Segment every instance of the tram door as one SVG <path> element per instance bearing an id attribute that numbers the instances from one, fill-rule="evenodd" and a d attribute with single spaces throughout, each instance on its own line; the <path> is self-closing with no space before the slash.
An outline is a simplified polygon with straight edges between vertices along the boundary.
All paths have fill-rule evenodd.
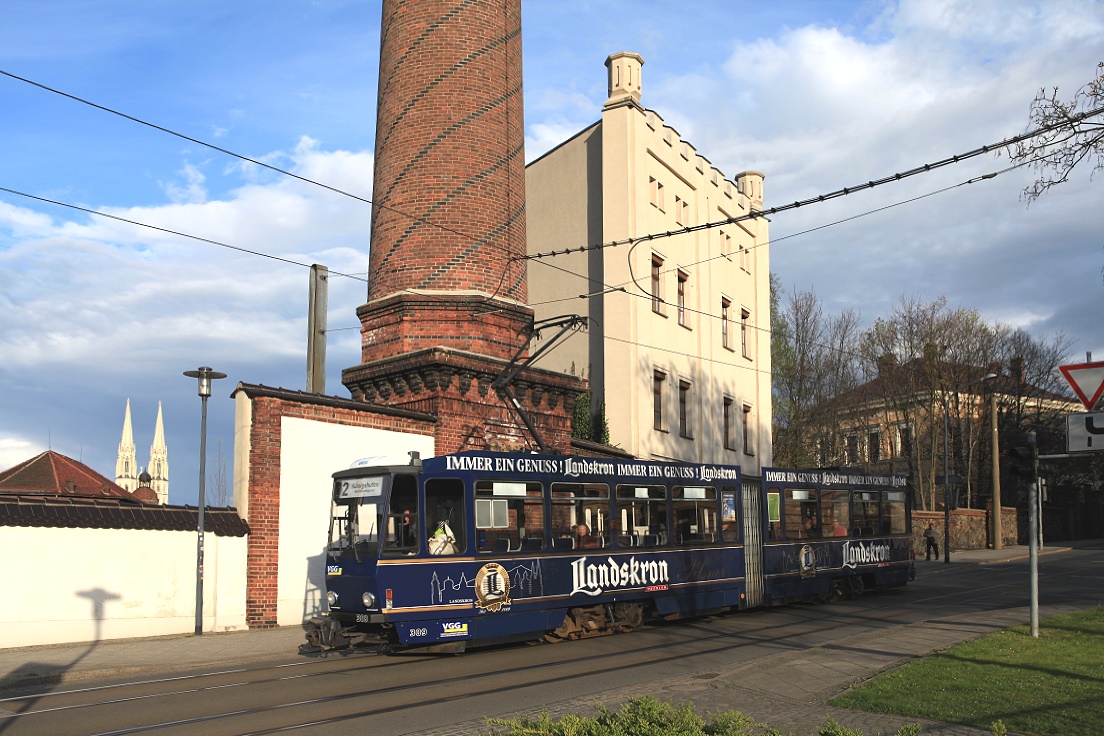
<path id="1" fill-rule="evenodd" d="M 748 607 L 757 607 L 763 605 L 763 577 L 762 504 L 761 481 L 757 479 L 744 477 L 742 481 L 742 509 L 743 513 L 746 598 Z"/>

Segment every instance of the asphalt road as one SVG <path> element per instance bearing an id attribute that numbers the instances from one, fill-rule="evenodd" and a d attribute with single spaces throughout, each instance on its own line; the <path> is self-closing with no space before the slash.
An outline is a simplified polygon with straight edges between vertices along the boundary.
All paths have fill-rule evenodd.
<path id="1" fill-rule="evenodd" d="M 870 593 L 860 599 L 827 605 L 800 605 L 649 626 L 633 633 L 551 645 L 519 645 L 467 653 L 461 656 L 380 656 L 370 652 L 315 660 L 289 655 L 286 662 L 261 664 L 228 674 L 213 670 L 174 675 L 170 670 L 130 682 L 91 682 L 0 700 L 0 736 L 86 734 L 263 734 L 289 731 L 307 734 L 381 733 L 393 736 L 435 730 L 448 734 L 451 726 L 488 715 L 530 711 L 551 703 L 591 703 L 604 691 L 630 689 L 641 695 L 657 693 L 670 680 L 781 656 L 834 642 L 861 642 L 865 637 L 922 621 L 1021 608 L 1029 601 L 1025 561 L 992 565 L 950 565 L 918 563 L 919 579 L 903 590 Z M 1086 607 L 1104 603 L 1104 551 L 1085 549 L 1048 557 L 1041 586 L 1043 605 Z"/>

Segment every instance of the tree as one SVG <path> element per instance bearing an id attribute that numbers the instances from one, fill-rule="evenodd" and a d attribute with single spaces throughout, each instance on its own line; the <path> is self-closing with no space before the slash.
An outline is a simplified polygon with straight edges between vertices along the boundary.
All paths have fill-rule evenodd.
<path id="1" fill-rule="evenodd" d="M 902 297 L 890 317 L 881 319 L 864 335 L 863 351 L 869 372 L 877 375 L 865 400 L 880 409 L 882 426 L 890 428 L 900 436 L 890 438 L 892 450 L 885 468 L 888 472 L 908 471 L 922 507 L 932 509 L 939 496 L 934 479 L 943 473 L 943 429 L 944 407 L 949 411 L 948 422 L 953 429 L 949 451 L 956 462 L 950 463 L 966 478 L 965 495 L 970 498 L 977 467 L 976 457 L 984 423 L 976 410 L 976 392 L 957 390 L 981 377 L 977 369 L 991 367 L 996 361 L 996 335 L 975 310 L 949 308 L 944 297 L 927 303 L 917 297 Z"/>
<path id="2" fill-rule="evenodd" d="M 1023 196 L 1028 203 L 1037 199 L 1052 187 L 1067 181 L 1071 172 L 1084 161 L 1092 162 L 1092 174 L 1104 169 L 1104 95 L 1104 61 L 1097 66 L 1097 76 L 1078 90 L 1069 102 L 1064 102 L 1058 98 L 1058 86 L 1051 90 L 1041 89 L 1031 104 L 1028 129 L 1043 129 L 1040 134 L 1009 147 L 1008 154 L 1012 161 L 1030 163 L 1039 176 L 1035 182 L 1024 189 Z"/>
<path id="3" fill-rule="evenodd" d="M 221 439 L 217 439 L 217 451 L 214 476 L 212 486 L 212 505 L 218 507 L 226 507 L 231 505 L 233 501 L 232 492 L 227 481 L 226 459 L 221 446 Z"/>
<path id="4" fill-rule="evenodd" d="M 774 438 L 774 462 L 781 466 L 809 467 L 825 464 L 838 464 L 839 449 L 835 432 L 828 430 L 839 423 L 833 412 L 840 406 L 829 400 L 852 389 L 858 384 L 858 361 L 859 313 L 845 309 L 839 316 L 825 317 L 822 304 L 814 292 L 794 292 L 782 305 L 776 282 L 772 276 L 772 375 Z"/>
<path id="5" fill-rule="evenodd" d="M 573 411 L 572 420 L 572 437 L 608 445 L 610 437 L 604 402 L 597 412 L 592 412 L 592 405 L 591 394 L 589 390 L 577 396 Z"/>

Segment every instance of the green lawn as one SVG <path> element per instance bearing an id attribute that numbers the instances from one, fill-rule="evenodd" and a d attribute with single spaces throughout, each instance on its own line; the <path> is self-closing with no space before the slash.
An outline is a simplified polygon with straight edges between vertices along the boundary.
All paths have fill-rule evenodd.
<path id="1" fill-rule="evenodd" d="M 1042 736 L 1099 736 L 1104 733 L 1104 609 L 1099 608 L 1049 618 L 1040 623 L 1040 638 L 1031 638 L 1028 626 L 1013 628 L 934 654 L 877 677 L 865 685 L 832 701 L 836 706 L 959 723 L 988 729 L 998 719 L 1012 732 Z"/>

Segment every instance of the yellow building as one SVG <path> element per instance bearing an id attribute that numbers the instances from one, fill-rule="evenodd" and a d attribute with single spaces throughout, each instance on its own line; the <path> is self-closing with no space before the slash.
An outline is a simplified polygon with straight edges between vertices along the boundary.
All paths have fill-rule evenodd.
<path id="1" fill-rule="evenodd" d="M 771 461 L 768 222 L 750 215 L 763 207 L 763 174 L 749 171 L 728 179 L 657 114 L 641 105 L 641 56 L 622 51 L 607 58 L 609 96 L 600 120 L 528 165 L 526 172 L 528 247 L 530 256 L 558 251 L 562 254 L 529 260 L 529 298 L 538 319 L 574 313 L 589 317 L 591 326 L 542 358 L 541 367 L 580 374 L 590 380 L 593 412 L 604 405 L 612 444 L 642 458 L 738 464 L 752 476 Z M 615 242 L 624 244 L 563 254 L 562 250 Z M 679 234 L 644 240 L 635 239 L 670 232 Z M 710 228 L 706 224 L 737 220 Z"/>

